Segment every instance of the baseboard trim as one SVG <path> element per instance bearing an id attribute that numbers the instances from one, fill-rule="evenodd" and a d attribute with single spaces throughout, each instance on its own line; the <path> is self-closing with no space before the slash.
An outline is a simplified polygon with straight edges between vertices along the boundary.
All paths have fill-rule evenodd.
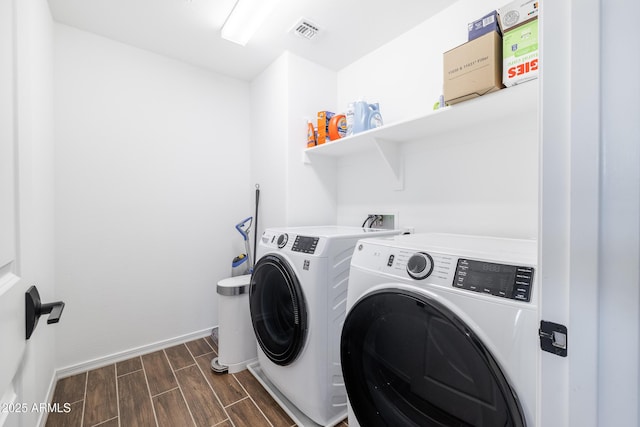
<path id="1" fill-rule="evenodd" d="M 57 380 L 56 372 L 55 371 L 51 378 L 49 386 L 47 392 L 45 402 L 52 402 L 53 395 L 55 390 L 55 387 Z M 38 419 L 37 426 L 44 427 L 46 423 L 48 416 L 48 411 L 42 411 Z"/>
<path id="2" fill-rule="evenodd" d="M 145 354 L 200 338 L 210 336 L 213 327 L 165 340 L 127 350 L 66 367 L 57 369 L 54 374 L 54 384 L 57 380 L 87 371 L 99 368 Z M 53 395 L 49 395 L 49 400 Z"/>

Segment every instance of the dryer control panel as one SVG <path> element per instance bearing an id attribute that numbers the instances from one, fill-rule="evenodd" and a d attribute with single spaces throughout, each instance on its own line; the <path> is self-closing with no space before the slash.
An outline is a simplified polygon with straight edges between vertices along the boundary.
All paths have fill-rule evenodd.
<path id="1" fill-rule="evenodd" d="M 531 295 L 531 288 L 533 277 L 534 269 L 530 267 L 515 266 L 474 260 L 463 258 L 458 258 L 453 286 L 464 289 L 522 301 L 530 301 Z"/>
<path id="2" fill-rule="evenodd" d="M 319 241 L 319 237 L 302 236 L 298 235 L 295 239 L 294 243 L 291 250 L 295 252 L 300 252 L 309 254 L 313 254 L 317 247 Z"/>
<path id="3" fill-rule="evenodd" d="M 363 239 L 356 247 L 351 263 L 352 269 L 362 270 L 389 277 L 395 280 L 409 281 L 412 285 L 426 288 L 437 287 L 476 293 L 488 296 L 502 298 L 515 302 L 537 304 L 535 269 L 535 261 L 537 253 L 537 245 L 535 241 L 519 239 L 512 239 L 431 233 L 420 235 L 397 236 L 385 239 Z"/>

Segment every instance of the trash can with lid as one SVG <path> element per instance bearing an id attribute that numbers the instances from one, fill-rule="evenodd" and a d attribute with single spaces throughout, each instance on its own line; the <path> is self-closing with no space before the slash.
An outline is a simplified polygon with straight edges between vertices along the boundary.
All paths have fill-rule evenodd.
<path id="1" fill-rule="evenodd" d="M 224 279 L 218 282 L 217 286 L 219 323 L 218 328 L 218 357 L 214 358 L 211 363 L 212 370 L 221 373 L 225 372 L 234 373 L 244 370 L 248 364 L 257 360 L 257 344 L 252 325 L 249 307 L 249 290 L 251 275 L 247 274 Z"/>

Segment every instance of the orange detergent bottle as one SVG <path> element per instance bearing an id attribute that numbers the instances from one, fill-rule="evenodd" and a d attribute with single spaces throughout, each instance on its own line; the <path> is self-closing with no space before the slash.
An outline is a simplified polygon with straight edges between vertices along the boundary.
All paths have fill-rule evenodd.
<path id="1" fill-rule="evenodd" d="M 346 136 L 347 130 L 347 120 L 345 114 L 337 114 L 330 119 L 329 126 L 329 137 L 332 142 L 343 137 Z"/>

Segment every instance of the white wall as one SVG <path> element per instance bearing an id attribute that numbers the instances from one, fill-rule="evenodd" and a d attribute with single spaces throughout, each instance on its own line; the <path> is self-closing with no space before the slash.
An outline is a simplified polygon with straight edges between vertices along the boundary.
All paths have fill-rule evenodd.
<path id="1" fill-rule="evenodd" d="M 360 225 L 368 213 L 387 212 L 398 214 L 401 226 L 414 227 L 416 231 L 441 231 L 482 233 L 515 237 L 535 237 L 537 233 L 537 117 L 528 117 L 516 122 L 496 123 L 470 129 L 442 139 L 405 144 L 402 150 L 406 188 L 398 193 L 381 173 L 382 161 L 375 153 L 363 153 L 346 157 L 337 161 L 315 157 L 312 165 L 302 163 L 302 150 L 305 146 L 306 118 L 314 118 L 318 110 L 343 111 L 348 101 L 364 96 L 371 101 L 380 101 L 385 123 L 391 123 L 428 112 L 442 91 L 442 53 L 466 41 L 468 23 L 498 6 L 494 1 L 473 2 L 466 0 L 457 3 L 419 26 L 345 68 L 337 74 L 289 53 L 284 54 L 252 82 L 252 181 L 261 185 L 261 227 L 286 225 L 327 224 Z"/>
<path id="2" fill-rule="evenodd" d="M 338 163 L 338 224 L 360 224 L 369 213 L 397 213 L 401 227 L 414 227 L 416 232 L 439 231 L 533 238 L 537 237 L 538 149 L 537 117 L 524 117 L 519 121 L 490 123 L 433 139 L 405 144 L 401 152 L 404 161 L 405 187 L 403 191 L 394 191 L 392 183 L 380 174 L 382 160 L 373 152 L 346 157 Z M 429 112 L 442 91 L 442 54 L 467 40 L 467 24 L 503 4 L 490 0 L 477 1 L 461 0 L 427 21 L 338 72 L 338 109 L 345 107 L 348 102 L 363 97 L 370 102 L 379 102 L 384 122 L 388 124 Z"/>
<path id="3" fill-rule="evenodd" d="M 443 53 L 467 41 L 467 24 L 508 2 L 501 0 L 459 0 L 451 6 L 407 32 L 338 72 L 338 108 L 344 110 L 349 102 L 362 97 L 370 102 L 379 102 L 383 119 L 386 124 L 399 121 L 428 112 L 442 93 L 443 75 Z"/>
<path id="4" fill-rule="evenodd" d="M 287 181 L 287 139 L 286 130 L 287 126 L 288 90 L 288 63 L 286 55 L 282 55 L 268 67 L 255 79 L 251 83 L 251 140 L 250 159 L 251 183 L 260 187 L 258 236 L 266 227 L 286 225 L 287 218 L 286 191 L 285 185 Z"/>
<path id="5" fill-rule="evenodd" d="M 334 109 L 336 102 L 336 73 L 286 51 L 251 83 L 252 132 L 251 141 L 251 168 L 252 182 L 260 184 L 260 232 L 268 227 L 336 224 L 336 195 L 335 165 L 330 162 L 312 167 L 302 162 L 303 151 L 306 146 L 306 119 L 315 120 L 317 111 Z"/>
<path id="6" fill-rule="evenodd" d="M 64 320 L 59 327 L 57 365 L 62 368 L 208 328 L 217 324 L 216 281 L 229 276 L 231 259 L 243 249 L 241 238 L 233 226 L 251 213 L 249 183 L 249 84 L 62 25 L 55 25 L 56 222 L 56 277 L 59 297 L 67 301 Z"/>
<path id="7" fill-rule="evenodd" d="M 15 32 L 17 53 L 16 60 L 16 107 L 18 160 L 19 208 L 19 228 L 20 240 L 19 251 L 20 271 L 27 286 L 36 284 L 43 302 L 50 302 L 59 299 L 54 280 L 54 187 L 53 88 L 52 84 L 53 66 L 53 22 L 46 2 L 38 0 L 14 1 Z M 48 325 L 44 316 L 27 344 L 24 359 L 16 381 L 19 385 L 18 401 L 29 405 L 46 402 L 55 366 L 56 333 L 59 325 Z M 20 426 L 35 426 L 44 413 L 30 412 L 18 415 Z"/>
<path id="8" fill-rule="evenodd" d="M 288 148 L 289 169 L 288 190 L 288 225 L 294 226 L 303 225 L 336 224 L 336 198 L 337 182 L 335 163 L 317 161 L 313 166 L 302 163 L 302 151 L 306 148 L 307 120 L 309 115 L 314 123 L 317 119 L 317 112 L 324 110 L 336 112 L 337 82 L 337 74 L 333 71 L 293 54 L 288 54 L 289 64 L 288 85 L 289 83 L 288 136 L 289 141 Z"/>

